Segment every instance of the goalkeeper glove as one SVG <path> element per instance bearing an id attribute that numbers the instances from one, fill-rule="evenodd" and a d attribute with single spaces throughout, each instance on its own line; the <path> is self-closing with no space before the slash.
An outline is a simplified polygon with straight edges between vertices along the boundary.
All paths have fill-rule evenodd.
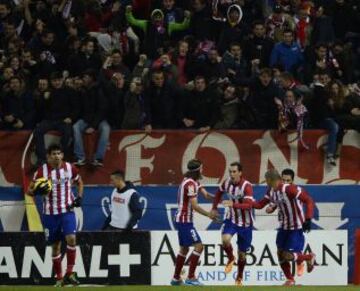
<path id="1" fill-rule="evenodd" d="M 303 231 L 307 233 L 311 231 L 311 219 L 306 219 L 302 226 L 303 230 Z"/>

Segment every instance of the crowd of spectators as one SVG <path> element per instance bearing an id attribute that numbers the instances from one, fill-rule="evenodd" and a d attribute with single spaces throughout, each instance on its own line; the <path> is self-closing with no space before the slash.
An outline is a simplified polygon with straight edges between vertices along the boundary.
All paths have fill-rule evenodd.
<path id="1" fill-rule="evenodd" d="M 302 128 L 325 128 L 330 132 L 326 153 L 328 162 L 335 166 L 344 132 L 348 129 L 360 130 L 360 4 L 357 0 L 171 0 L 0 0 L 0 123 L 3 130 L 33 129 L 39 162 L 45 161 L 44 134 L 52 129 L 62 132 L 62 144 L 65 150 L 72 151 L 79 166 L 86 162 L 82 135 L 99 131 L 99 139 L 92 163 L 96 166 L 102 166 L 110 131 L 117 129 L 142 129 L 148 132 L 154 129 L 196 129 L 203 132 L 213 129 L 297 129 L 301 140 Z"/>

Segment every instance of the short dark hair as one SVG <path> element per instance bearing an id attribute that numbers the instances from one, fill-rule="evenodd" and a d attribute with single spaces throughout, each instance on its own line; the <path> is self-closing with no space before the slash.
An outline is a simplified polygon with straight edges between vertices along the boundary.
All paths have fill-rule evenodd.
<path id="1" fill-rule="evenodd" d="M 113 171 L 111 174 L 111 176 L 115 176 L 122 179 L 123 181 L 125 178 L 125 174 L 123 170 L 118 170 L 120 169 Z"/>
<path id="2" fill-rule="evenodd" d="M 285 72 L 287 71 L 281 73 L 281 78 L 288 80 L 292 80 L 293 82 L 294 78 L 293 75 L 289 72 Z"/>
<path id="3" fill-rule="evenodd" d="M 272 75 L 272 70 L 269 68 L 262 68 L 261 70 L 260 68 L 259 76 L 263 75 L 267 75 L 272 77 L 273 73 Z"/>
<path id="4" fill-rule="evenodd" d="M 285 29 L 283 32 L 283 34 L 287 33 L 291 33 L 293 37 L 294 35 L 294 31 L 291 29 Z"/>
<path id="5" fill-rule="evenodd" d="M 62 147 L 58 144 L 52 144 L 47 148 L 47 152 L 49 155 L 54 151 L 59 151 L 63 152 L 63 151 Z"/>
<path id="6" fill-rule="evenodd" d="M 266 26 L 265 25 L 265 23 L 263 21 L 259 20 L 255 20 L 252 24 L 252 28 L 254 28 L 258 25 Z"/>
<path id="7" fill-rule="evenodd" d="M 17 80 L 21 83 L 22 83 L 22 79 L 18 76 L 14 75 L 16 76 L 12 76 L 9 80 L 10 83 L 12 80 Z"/>
<path id="8" fill-rule="evenodd" d="M 122 52 L 118 49 L 114 49 L 111 51 L 111 55 L 115 54 L 119 54 L 122 55 Z"/>
<path id="9" fill-rule="evenodd" d="M 322 42 L 318 42 L 315 46 L 315 50 L 317 50 L 322 47 L 328 49 L 328 45 L 326 43 Z"/>
<path id="10" fill-rule="evenodd" d="M 243 169 L 243 168 L 240 162 L 232 162 L 230 165 L 231 167 L 236 166 L 238 170 L 238 171 L 242 171 Z"/>
<path id="11" fill-rule="evenodd" d="M 294 180 L 295 174 L 293 170 L 289 168 L 287 168 L 283 170 L 281 174 L 283 177 L 283 175 L 287 175 L 291 176 L 291 179 Z"/>

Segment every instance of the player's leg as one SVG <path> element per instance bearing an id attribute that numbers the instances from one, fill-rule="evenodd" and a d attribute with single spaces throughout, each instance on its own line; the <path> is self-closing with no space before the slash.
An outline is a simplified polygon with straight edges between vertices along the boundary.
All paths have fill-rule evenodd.
<path id="1" fill-rule="evenodd" d="M 179 252 L 176 259 L 175 266 L 175 270 L 172 282 L 171 281 L 171 285 L 182 285 L 183 281 L 182 283 L 181 276 L 182 270 L 186 260 L 186 257 L 189 251 L 189 247 L 180 246 Z"/>
<path id="2" fill-rule="evenodd" d="M 181 223 L 177 223 L 176 226 L 178 233 L 178 238 L 180 249 L 176 259 L 174 275 L 172 280 L 170 284 L 175 286 L 177 285 L 181 285 L 184 283 L 181 279 L 181 274 L 183 267 L 185 263 L 187 254 L 188 254 L 189 248 L 192 244 L 192 241 L 191 236 L 189 233 L 189 224 Z"/>
<path id="3" fill-rule="evenodd" d="M 103 120 L 104 121 L 101 121 L 98 127 L 99 134 L 99 138 L 96 153 L 95 152 L 94 163 L 96 160 L 101 167 L 102 162 L 103 162 L 106 150 L 109 140 L 111 128 L 107 121 Z"/>
<path id="4" fill-rule="evenodd" d="M 235 283 L 236 285 L 241 286 L 243 283 L 243 274 L 246 263 L 246 252 L 250 249 L 252 241 L 252 227 L 239 227 L 238 230 L 237 235 L 238 233 L 238 239 L 237 243 L 238 247 L 238 270 L 237 277 Z"/>
<path id="5" fill-rule="evenodd" d="M 52 245 L 52 259 L 54 271 L 56 279 L 56 286 L 63 286 L 63 278 L 61 260 L 62 262 L 61 249 L 61 224 L 59 218 L 58 220 L 58 215 L 43 215 L 42 219 L 44 228 L 45 236 L 47 243 Z"/>
<path id="6" fill-rule="evenodd" d="M 225 252 L 228 258 L 228 261 L 225 267 L 225 273 L 230 273 L 235 262 L 235 257 L 233 252 L 233 248 L 231 242 L 233 236 L 236 232 L 236 225 L 231 222 L 232 221 L 226 220 L 225 221 L 223 225 L 222 236 L 222 245 Z"/>
<path id="7" fill-rule="evenodd" d="M 186 286 L 187 285 L 196 285 L 194 286 L 202 285 L 198 280 L 196 277 L 195 273 L 201 254 L 203 250 L 203 245 L 200 237 L 193 225 L 191 223 L 191 227 L 190 227 L 188 232 L 187 233 L 190 237 L 189 236 L 189 241 L 191 241 L 194 248 L 193 252 L 191 254 L 188 260 L 189 262 L 189 268 L 188 277 L 185 281 Z"/>
<path id="8" fill-rule="evenodd" d="M 307 271 L 310 272 L 313 270 L 315 261 L 315 254 L 312 253 L 308 254 L 303 254 L 303 250 L 305 243 L 305 239 L 303 231 L 301 229 L 299 230 L 295 230 L 291 231 L 288 239 L 287 242 L 286 250 L 288 251 L 288 255 L 287 253 L 288 258 L 292 257 L 292 260 L 294 260 L 298 266 L 304 263 L 305 261 L 307 264 Z"/>
<path id="9" fill-rule="evenodd" d="M 285 253 L 287 240 L 288 238 L 288 231 L 286 230 L 279 229 L 277 234 L 276 243 L 278 251 L 278 254 L 279 264 L 286 278 L 285 286 L 286 285 L 294 285 L 295 281 L 291 271 L 291 263 L 290 265 L 291 258 L 289 261 Z"/>
<path id="10" fill-rule="evenodd" d="M 61 215 L 62 217 L 62 224 L 63 234 L 65 238 L 67 246 L 66 245 L 67 266 L 66 273 L 64 279 L 65 284 L 77 285 L 80 283 L 75 272 L 73 272 L 73 268 L 75 264 L 76 254 L 76 220 L 74 212 L 69 212 Z"/>

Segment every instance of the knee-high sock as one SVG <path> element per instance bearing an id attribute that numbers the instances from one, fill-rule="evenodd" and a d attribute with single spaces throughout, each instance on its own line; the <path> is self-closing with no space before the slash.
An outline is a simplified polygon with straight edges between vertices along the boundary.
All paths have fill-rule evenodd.
<path id="1" fill-rule="evenodd" d="M 243 278 L 243 274 L 246 263 L 246 259 L 243 260 L 239 258 L 238 263 L 238 272 L 237 279 L 241 279 Z"/>
<path id="2" fill-rule="evenodd" d="M 201 253 L 199 253 L 195 251 L 193 251 L 189 259 L 190 263 L 189 270 L 188 278 L 190 279 L 195 278 L 195 271 L 197 267 L 198 262 L 200 258 Z"/>
<path id="3" fill-rule="evenodd" d="M 66 274 L 71 274 L 73 272 L 73 268 L 75 264 L 76 252 L 76 248 L 75 246 L 71 246 L 67 245 L 66 255 L 67 257 L 67 267 Z"/>
<path id="4" fill-rule="evenodd" d="M 53 265 L 54 270 L 56 277 L 57 280 L 61 280 L 62 278 L 62 273 L 61 258 L 61 254 L 58 255 L 54 257 L 52 257 Z"/>
<path id="5" fill-rule="evenodd" d="M 285 262 L 280 263 L 280 266 L 284 273 L 286 278 L 289 280 L 293 280 L 294 278 L 291 272 L 291 267 L 290 262 L 287 261 Z"/>
<path id="6" fill-rule="evenodd" d="M 229 261 L 234 260 L 233 248 L 231 244 L 223 246 L 223 248 L 229 260 Z"/>
<path id="7" fill-rule="evenodd" d="M 174 279 L 179 280 L 180 280 L 180 275 L 186 259 L 186 256 L 182 255 L 183 254 L 178 254 L 176 260 L 174 276 Z"/>
<path id="8" fill-rule="evenodd" d="M 294 259 L 298 265 L 299 264 L 300 264 L 305 261 L 311 260 L 312 256 L 309 254 L 296 253 L 292 254 L 294 255 Z"/>

